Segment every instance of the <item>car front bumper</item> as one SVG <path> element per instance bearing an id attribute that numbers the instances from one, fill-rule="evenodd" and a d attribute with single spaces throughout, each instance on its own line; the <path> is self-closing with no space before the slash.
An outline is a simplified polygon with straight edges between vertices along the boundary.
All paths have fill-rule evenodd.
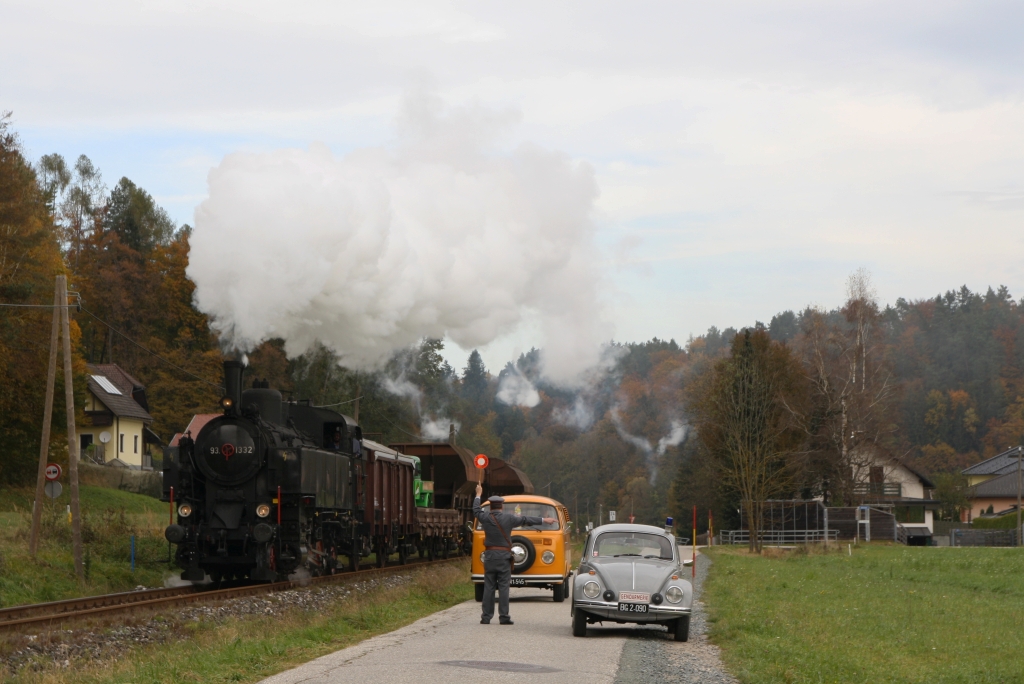
<path id="1" fill-rule="evenodd" d="M 608 602 L 576 599 L 574 603 L 574 609 L 580 609 L 599 619 L 603 618 L 612 621 L 631 623 L 658 622 L 691 615 L 691 607 L 675 606 L 669 604 L 658 605 L 648 604 L 648 613 L 619 613 L 617 602 Z"/>
<path id="2" fill-rule="evenodd" d="M 565 577 L 557 574 L 533 575 L 514 575 L 512 575 L 512 580 L 526 580 L 526 586 L 546 586 L 554 584 L 562 585 L 565 581 Z M 470 575 L 473 583 L 484 583 L 484 574 L 474 574 Z"/>

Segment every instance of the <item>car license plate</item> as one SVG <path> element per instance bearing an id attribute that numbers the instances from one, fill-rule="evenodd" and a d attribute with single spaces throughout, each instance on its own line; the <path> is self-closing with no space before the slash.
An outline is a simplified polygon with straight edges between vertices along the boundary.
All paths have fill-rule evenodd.
<path id="1" fill-rule="evenodd" d="M 526 579 L 524 578 L 510 578 L 510 586 L 523 587 L 527 586 Z"/>
<path id="2" fill-rule="evenodd" d="M 648 605 L 641 603 L 624 603 L 620 602 L 618 605 L 618 612 L 633 613 L 648 613 Z"/>

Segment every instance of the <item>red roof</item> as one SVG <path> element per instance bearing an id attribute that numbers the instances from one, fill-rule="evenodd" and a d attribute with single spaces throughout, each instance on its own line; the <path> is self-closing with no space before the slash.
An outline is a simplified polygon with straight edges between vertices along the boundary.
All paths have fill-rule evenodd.
<path id="1" fill-rule="evenodd" d="M 169 446 L 178 446 L 179 440 L 184 434 L 189 433 L 193 439 L 197 436 L 201 430 L 208 422 L 223 414 L 216 413 L 212 414 L 195 414 L 183 433 L 177 433 L 171 441 Z"/>

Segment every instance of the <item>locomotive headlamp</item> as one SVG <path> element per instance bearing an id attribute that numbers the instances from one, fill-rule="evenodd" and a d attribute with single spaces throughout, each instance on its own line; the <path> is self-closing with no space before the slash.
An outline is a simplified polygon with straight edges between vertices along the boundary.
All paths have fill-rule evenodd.
<path id="1" fill-rule="evenodd" d="M 178 509 L 178 513 L 180 517 L 186 518 L 190 516 L 192 512 L 192 506 L 186 503 L 179 506 Z"/>
<path id="2" fill-rule="evenodd" d="M 232 407 L 234 402 L 231 397 L 224 396 L 220 401 L 222 408 L 226 410 Z"/>
<path id="3" fill-rule="evenodd" d="M 257 516 L 261 518 L 265 518 L 269 516 L 271 509 L 268 504 L 259 504 L 256 508 L 256 512 Z"/>
<path id="4" fill-rule="evenodd" d="M 682 600 L 683 596 L 683 591 L 678 587 L 672 585 L 665 593 L 665 597 L 672 603 L 678 603 Z"/>
<path id="5" fill-rule="evenodd" d="M 589 598 L 593 599 L 597 597 L 600 593 L 600 585 L 596 582 L 592 581 L 586 583 L 583 589 L 584 594 Z"/>
<path id="6" fill-rule="evenodd" d="M 542 561 L 546 564 L 550 564 L 555 560 L 555 555 L 552 551 L 548 550 L 542 554 Z"/>

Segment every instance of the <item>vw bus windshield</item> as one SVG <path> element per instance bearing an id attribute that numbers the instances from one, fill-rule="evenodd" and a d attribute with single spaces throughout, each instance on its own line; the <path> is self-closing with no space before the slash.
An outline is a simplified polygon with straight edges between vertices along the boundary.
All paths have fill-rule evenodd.
<path id="1" fill-rule="evenodd" d="M 556 521 L 552 523 L 544 523 L 535 526 L 529 525 L 521 526 L 513 529 L 540 530 L 556 530 L 560 529 L 557 513 L 554 506 L 548 504 L 525 502 L 506 502 L 503 509 L 508 512 L 518 515 L 545 518 L 552 518 Z M 485 503 L 483 507 L 485 511 L 489 511 L 489 505 Z M 483 529 L 478 520 L 476 529 Z"/>

